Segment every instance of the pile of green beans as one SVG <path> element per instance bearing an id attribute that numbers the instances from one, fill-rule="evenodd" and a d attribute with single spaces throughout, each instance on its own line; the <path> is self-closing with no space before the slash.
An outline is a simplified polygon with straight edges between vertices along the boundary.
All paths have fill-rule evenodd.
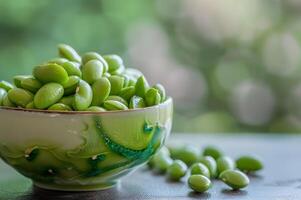
<path id="1" fill-rule="evenodd" d="M 134 109 L 148 107 L 160 104 L 166 100 L 166 93 L 164 88 L 161 84 L 157 84 L 151 87 L 143 75 L 139 70 L 131 68 L 125 68 L 124 63 L 121 57 L 117 55 L 106 55 L 102 56 L 98 53 L 94 52 L 90 52 L 84 53 L 81 57 L 71 46 L 61 43 L 58 47 L 59 56 L 35 67 L 33 71 L 32 75 L 18 75 L 13 78 L 14 85 L 6 81 L 0 81 L 0 106 L 11 107 L 16 107 L 26 109 L 52 110 L 63 111 L 108 111 Z"/>
<path id="2" fill-rule="evenodd" d="M 154 155 L 148 163 L 148 166 L 157 172 L 162 174 L 166 174 L 168 179 L 174 181 L 179 181 L 184 177 L 188 177 L 187 182 L 189 187 L 196 192 L 205 192 L 212 187 L 212 179 L 219 179 L 234 190 L 238 190 L 247 187 L 250 181 L 247 174 L 256 172 L 262 169 L 263 167 L 262 161 L 256 156 L 247 155 L 241 156 L 235 160 L 230 157 L 225 155 L 220 149 L 214 146 L 207 146 L 201 151 L 192 146 L 186 146 L 180 147 L 174 146 L 168 148 L 164 146 L 158 153 Z"/>

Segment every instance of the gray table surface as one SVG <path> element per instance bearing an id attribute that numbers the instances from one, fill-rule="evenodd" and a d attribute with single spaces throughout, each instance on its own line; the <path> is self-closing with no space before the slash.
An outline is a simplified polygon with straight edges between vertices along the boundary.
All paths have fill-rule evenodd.
<path id="1" fill-rule="evenodd" d="M 258 134 L 254 135 L 250 134 L 231 134 L 227 135 L 221 134 L 173 134 L 170 138 L 170 143 L 183 144 L 192 144 L 200 148 L 204 145 L 209 144 L 215 144 L 221 148 L 229 155 L 235 157 L 244 154 L 253 153 L 261 156 L 265 163 L 265 168 L 255 176 L 250 177 L 251 182 L 248 188 L 240 191 L 232 191 L 225 185 L 219 181 L 214 181 L 214 185 L 208 192 L 201 194 L 195 193 L 190 190 L 186 183 L 187 177 L 180 182 L 170 182 L 164 176 L 156 174 L 151 171 L 145 166 L 123 179 L 121 183 L 115 188 L 103 191 L 93 192 L 57 192 L 44 190 L 32 187 L 30 180 L 23 177 L 6 165 L 0 162 L 0 200 L 34 200 L 38 199 L 45 200 L 65 200 L 69 199 L 80 200 L 104 199 L 123 200 L 129 199 L 133 200 L 144 199 L 228 199 L 251 200 L 301 200 L 301 135 L 270 135 Z"/>

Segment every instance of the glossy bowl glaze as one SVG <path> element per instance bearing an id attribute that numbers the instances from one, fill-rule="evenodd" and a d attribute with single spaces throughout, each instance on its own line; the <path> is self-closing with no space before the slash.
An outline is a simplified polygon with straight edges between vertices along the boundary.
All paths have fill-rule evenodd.
<path id="1" fill-rule="evenodd" d="M 169 134 L 171 129 L 173 106 L 172 99 L 169 99 L 160 105 L 142 109 L 122 111 L 100 112 L 59 112 L 49 111 L 27 110 L 7 108 L 0 108 L 0 157 L 7 163 L 19 172 L 33 181 L 36 186 L 43 188 L 56 190 L 75 191 L 97 190 L 111 187 L 115 185 L 119 179 L 147 161 L 163 144 Z"/>

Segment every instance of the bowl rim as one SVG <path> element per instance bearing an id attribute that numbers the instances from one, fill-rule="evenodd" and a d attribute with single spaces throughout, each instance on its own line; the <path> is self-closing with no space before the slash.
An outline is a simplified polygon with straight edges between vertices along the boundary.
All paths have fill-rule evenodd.
<path id="1" fill-rule="evenodd" d="M 48 110 L 30 109 L 18 108 L 14 107 L 10 107 L 0 106 L 0 111 L 4 110 L 8 111 L 25 112 L 36 113 L 51 114 L 74 115 L 78 114 L 83 115 L 100 114 L 104 114 L 123 113 L 129 113 L 140 112 L 148 110 L 155 109 L 162 107 L 166 107 L 167 106 L 173 102 L 173 99 L 170 97 L 168 97 L 165 101 L 157 105 L 143 108 L 130 109 L 126 110 L 122 110 L 104 111 L 64 111 Z"/>

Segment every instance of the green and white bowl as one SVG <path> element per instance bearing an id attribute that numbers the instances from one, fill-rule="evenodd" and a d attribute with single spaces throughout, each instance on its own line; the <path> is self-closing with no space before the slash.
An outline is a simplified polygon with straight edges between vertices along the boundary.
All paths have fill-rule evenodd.
<path id="1" fill-rule="evenodd" d="M 29 110 L 6 108 L 0 108 L 0 157 L 8 164 L 25 176 L 31 179 L 36 186 L 47 189 L 71 191 L 80 191 L 106 189 L 115 185 L 119 179 L 149 160 L 149 159 L 163 144 L 171 130 L 173 106 L 172 99 L 169 99 L 160 105 L 141 109 L 121 111 L 99 112 L 61 112 L 51 111 Z"/>

